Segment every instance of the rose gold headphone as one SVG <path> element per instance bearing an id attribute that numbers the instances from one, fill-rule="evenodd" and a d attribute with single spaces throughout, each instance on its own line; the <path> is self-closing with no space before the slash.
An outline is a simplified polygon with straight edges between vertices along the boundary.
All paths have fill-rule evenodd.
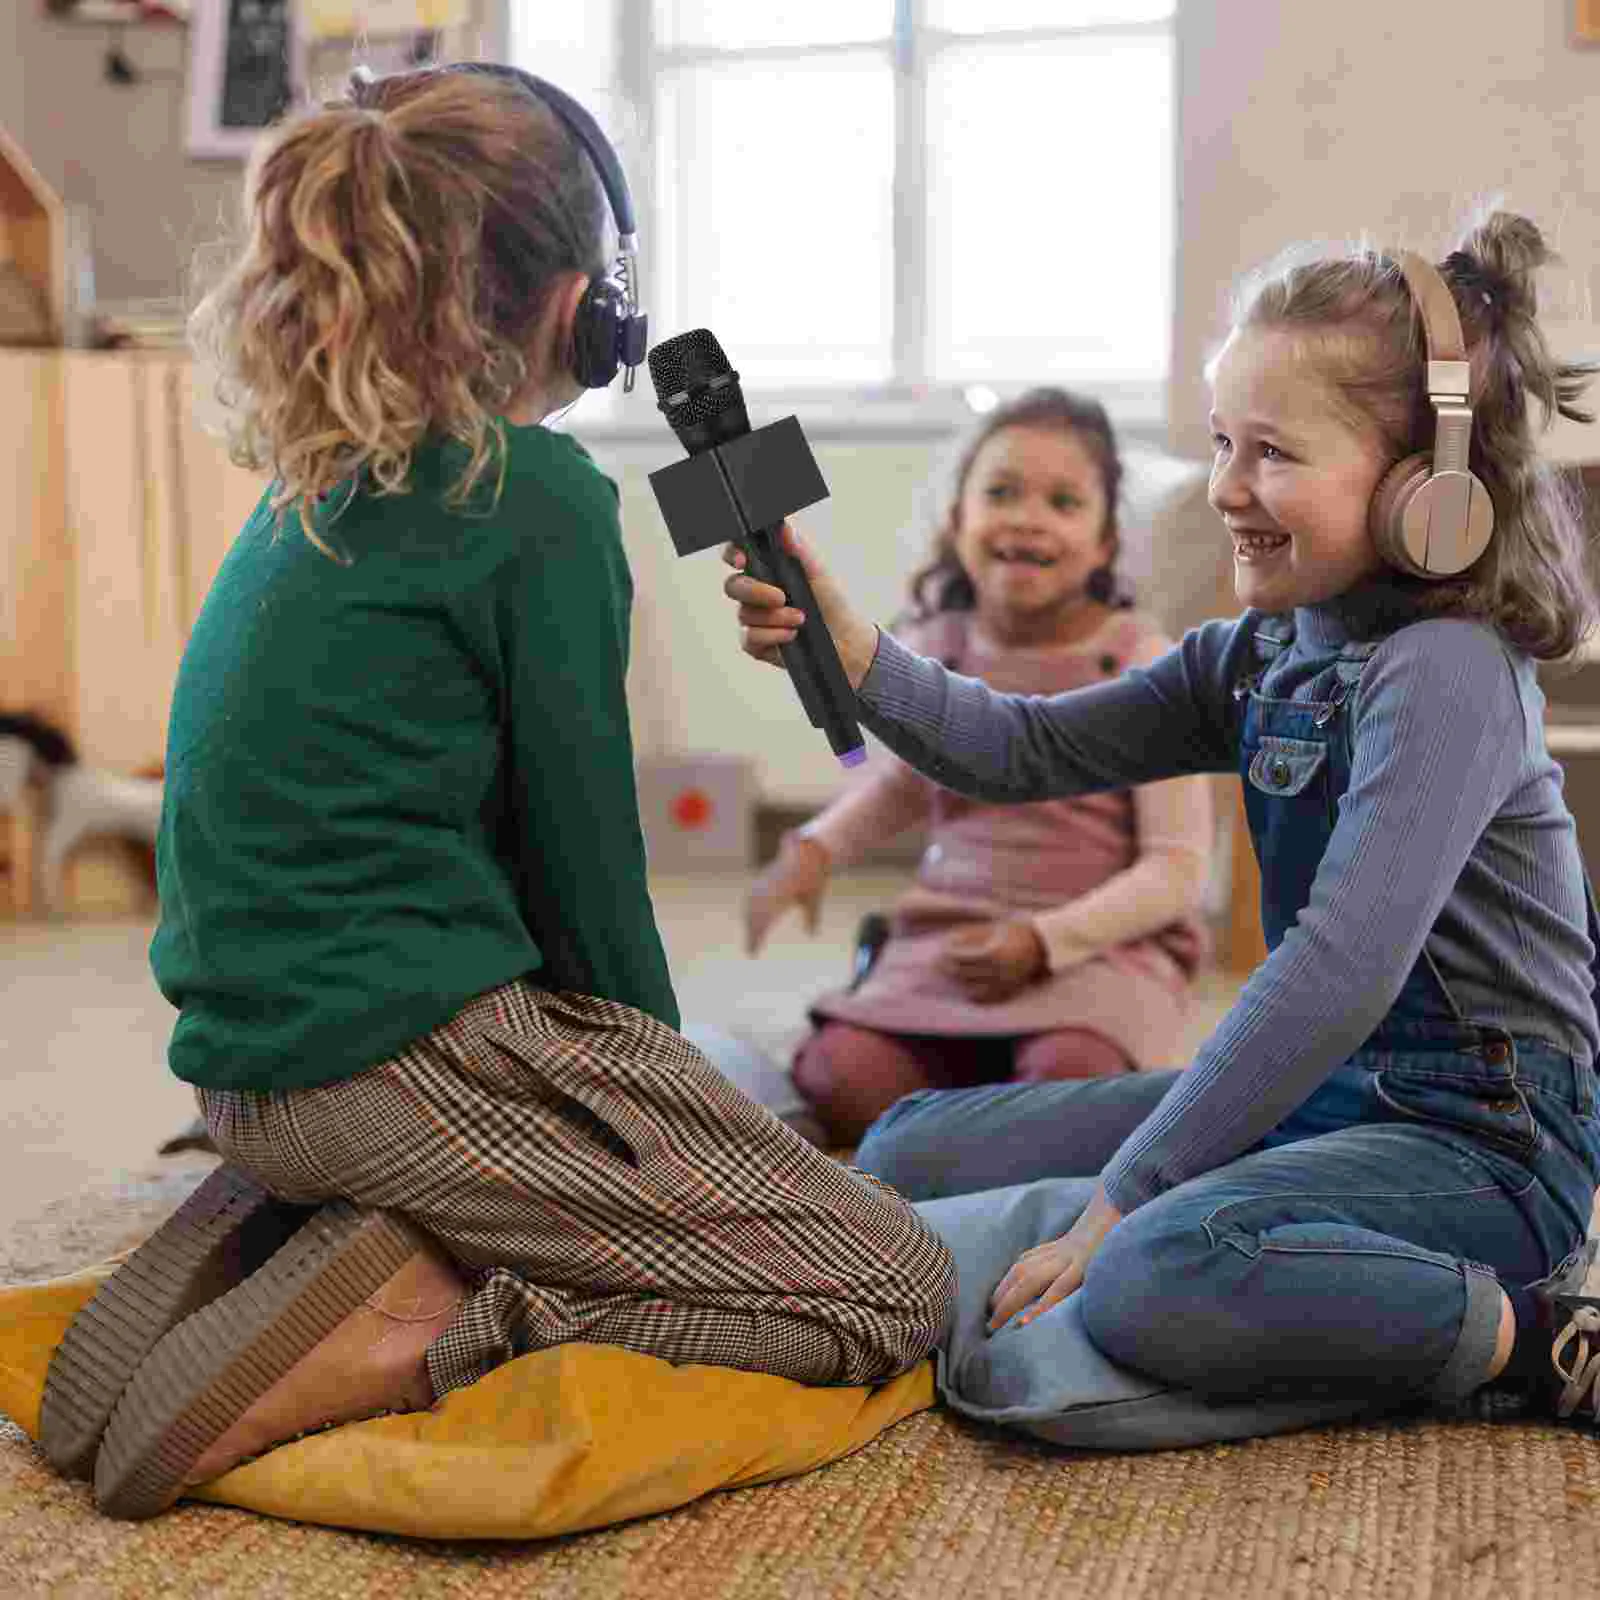
<path id="1" fill-rule="evenodd" d="M 1437 420 L 1433 451 L 1406 456 L 1385 472 L 1369 505 L 1369 531 L 1378 551 L 1388 564 L 1419 578 L 1441 579 L 1456 575 L 1480 559 L 1494 532 L 1494 509 L 1486 488 L 1468 467 L 1472 424 L 1469 365 L 1458 310 L 1450 288 L 1432 264 L 1411 251 L 1392 252 L 1422 320 L 1426 344 L 1428 396 Z"/>

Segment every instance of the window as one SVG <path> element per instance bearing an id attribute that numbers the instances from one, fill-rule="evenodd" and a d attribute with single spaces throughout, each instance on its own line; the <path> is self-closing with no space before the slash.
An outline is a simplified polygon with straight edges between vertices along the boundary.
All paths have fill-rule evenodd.
<path id="1" fill-rule="evenodd" d="M 1087 387 L 1123 410 L 1158 413 L 1166 375 L 1173 292 L 1174 172 L 1172 0 L 609 0 L 576 8 L 585 37 L 573 37 L 574 10 L 512 0 L 512 59 L 579 94 L 618 139 L 640 212 L 644 288 L 655 340 L 694 326 L 711 326 L 754 397 L 781 393 L 787 401 L 909 402 L 1051 379 Z"/>

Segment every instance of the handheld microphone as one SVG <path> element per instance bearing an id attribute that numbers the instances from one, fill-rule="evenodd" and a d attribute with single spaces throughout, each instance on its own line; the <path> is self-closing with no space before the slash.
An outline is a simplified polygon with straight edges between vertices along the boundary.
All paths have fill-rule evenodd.
<path id="1" fill-rule="evenodd" d="M 660 408 L 689 453 L 687 458 L 648 476 L 677 551 L 681 556 L 731 541 L 746 553 L 746 572 L 783 590 L 788 604 L 807 613 L 793 643 L 780 647 L 780 655 L 811 723 L 823 730 L 842 765 L 853 767 L 866 760 L 866 748 L 854 716 L 855 700 L 814 593 L 799 562 L 780 546 L 781 526 L 790 514 L 827 497 L 828 491 L 795 416 L 752 431 L 738 378 L 716 338 L 702 328 L 666 340 L 648 352 L 648 365 Z"/>

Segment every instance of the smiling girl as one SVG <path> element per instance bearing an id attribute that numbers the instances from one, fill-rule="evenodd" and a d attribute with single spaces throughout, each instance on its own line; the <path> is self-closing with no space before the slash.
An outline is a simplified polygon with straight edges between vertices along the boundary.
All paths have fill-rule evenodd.
<path id="1" fill-rule="evenodd" d="M 757 951 L 773 921 L 791 905 L 802 904 L 813 929 L 831 868 L 918 822 L 929 830 L 914 884 L 893 908 L 888 942 L 864 983 L 812 1002 L 812 1032 L 795 1053 L 792 1079 L 834 1144 L 851 1144 L 900 1096 L 923 1088 L 1100 1076 L 1174 1064 L 1200 944 L 1199 911 L 1212 837 L 1210 795 L 1203 777 L 1020 806 L 984 804 L 941 787 L 891 755 L 784 844 L 747 903 L 748 945 Z M 912 619 L 899 633 L 906 644 L 1004 692 L 1042 694 L 1073 690 L 1158 658 L 1172 643 L 1117 590 L 1114 576 L 1122 463 L 1103 407 L 1058 389 L 1039 387 L 989 413 L 960 450 L 930 562 L 911 579 Z"/>
<path id="2" fill-rule="evenodd" d="M 915 1199 L 1063 1176 L 1101 1176 L 1096 1194 L 1071 1231 L 1025 1252 L 994 1289 L 990 1327 L 1010 1338 L 1051 1338 L 1060 1301 L 1075 1293 L 1087 1333 L 1111 1360 L 1204 1398 L 1295 1396 L 1336 1415 L 1431 1403 L 1452 1409 L 1493 1378 L 1518 1379 L 1561 1416 L 1597 1402 L 1587 1338 L 1600 1322 L 1587 1233 L 1600 1165 L 1594 1100 L 1596 915 L 1557 767 L 1546 749 L 1535 661 L 1571 657 L 1595 617 L 1580 517 L 1539 455 L 1531 412 L 1589 420 L 1575 405 L 1591 370 L 1554 360 L 1537 324 L 1533 274 L 1549 254 L 1532 222 L 1494 212 L 1439 264 L 1369 249 L 1291 261 L 1249 284 L 1212 373 L 1215 458 L 1210 495 L 1230 534 L 1243 616 L 1193 629 L 1171 653 L 1103 684 L 1050 698 L 1002 695 L 914 654 L 858 617 L 809 556 L 810 577 L 869 726 L 908 763 L 957 791 L 994 803 L 1070 795 L 1195 772 L 1239 770 L 1262 872 L 1267 957 L 1187 1071 L 1082 1084 L 1003 1085 L 909 1096 L 876 1123 L 858 1161 Z M 1484 545 L 1428 578 L 1388 540 L 1392 566 L 1377 545 L 1395 464 L 1449 449 L 1466 411 Z M 747 653 L 770 661 L 796 620 L 776 589 L 733 575 Z M 1459 321 L 1467 402 L 1448 401 L 1433 329 Z"/>

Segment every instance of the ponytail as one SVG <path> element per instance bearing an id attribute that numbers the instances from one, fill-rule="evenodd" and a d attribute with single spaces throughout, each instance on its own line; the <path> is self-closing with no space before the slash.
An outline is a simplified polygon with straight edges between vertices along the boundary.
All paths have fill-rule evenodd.
<path id="1" fill-rule="evenodd" d="M 239 466 L 273 470 L 279 528 L 292 505 L 309 540 L 332 556 L 308 516 L 337 488 L 367 476 L 380 496 L 407 492 L 413 452 L 427 440 L 450 437 L 466 446 L 470 458 L 446 503 L 461 508 L 499 453 L 494 503 L 504 485 L 505 435 L 498 417 L 530 383 L 526 350 L 558 275 L 603 268 L 606 221 L 604 194 L 588 160 L 549 109 L 516 83 L 495 77 L 425 68 L 380 79 L 353 73 L 344 97 L 278 125 L 259 141 L 247 170 L 244 202 L 245 246 L 189 317 L 190 347 L 215 376 L 214 394 L 228 412 L 229 457 Z"/>

